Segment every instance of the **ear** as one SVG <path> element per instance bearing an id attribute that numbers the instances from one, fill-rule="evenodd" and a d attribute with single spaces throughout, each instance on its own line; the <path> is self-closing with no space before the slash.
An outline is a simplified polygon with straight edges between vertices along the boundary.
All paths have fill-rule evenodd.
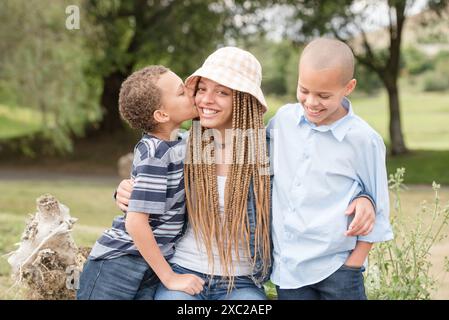
<path id="1" fill-rule="evenodd" d="M 168 113 L 161 109 L 156 109 L 153 114 L 153 118 L 159 123 L 165 123 L 170 120 L 170 117 Z"/>
<path id="2" fill-rule="evenodd" d="M 350 80 L 347 84 L 345 90 L 345 96 L 347 96 L 351 94 L 355 88 L 357 84 L 357 80 L 354 78 Z"/>

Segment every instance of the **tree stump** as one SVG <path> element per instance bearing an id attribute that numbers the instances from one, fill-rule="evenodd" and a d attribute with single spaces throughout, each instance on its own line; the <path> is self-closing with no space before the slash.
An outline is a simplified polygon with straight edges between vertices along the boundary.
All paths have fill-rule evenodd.
<path id="1" fill-rule="evenodd" d="M 117 162 L 118 170 L 119 177 L 122 179 L 129 179 L 130 177 L 130 173 L 132 168 L 133 158 L 133 153 L 128 153 L 128 154 L 121 156 Z"/>
<path id="2" fill-rule="evenodd" d="M 12 275 L 18 285 L 24 286 L 29 299 L 74 299 L 78 283 L 79 275 L 86 258 L 84 253 L 79 250 L 74 241 L 71 234 L 73 226 L 77 219 L 70 216 L 69 209 L 50 194 L 45 194 L 37 199 L 37 211 L 27 223 L 17 250 L 9 254 L 8 261 L 12 268 Z"/>

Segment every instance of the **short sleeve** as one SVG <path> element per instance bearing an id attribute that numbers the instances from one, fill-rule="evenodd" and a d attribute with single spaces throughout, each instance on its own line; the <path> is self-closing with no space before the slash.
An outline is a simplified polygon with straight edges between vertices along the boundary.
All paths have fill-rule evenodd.
<path id="1" fill-rule="evenodd" d="M 156 158 L 150 157 L 140 161 L 135 167 L 135 180 L 128 207 L 128 212 L 135 212 L 151 214 L 164 214 L 166 209 L 167 186 L 168 164 Z"/>

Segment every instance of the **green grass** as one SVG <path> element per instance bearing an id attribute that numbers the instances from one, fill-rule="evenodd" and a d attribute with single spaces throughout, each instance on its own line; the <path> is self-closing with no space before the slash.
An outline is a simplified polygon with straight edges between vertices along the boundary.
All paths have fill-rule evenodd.
<path id="1" fill-rule="evenodd" d="M 11 299 L 21 296 L 14 290 L 8 290 L 13 283 L 10 277 L 10 267 L 3 255 L 14 250 L 14 244 L 20 241 L 28 214 L 35 212 L 35 199 L 40 195 L 48 192 L 54 195 L 63 203 L 69 207 L 72 216 L 78 218 L 74 228 L 73 236 L 78 246 L 92 246 L 99 235 L 111 225 L 113 217 L 120 213 L 111 198 L 111 194 L 116 186 L 116 182 L 101 182 L 91 178 L 78 180 L 68 179 L 57 181 L 44 180 L 40 181 L 26 180 L 9 181 L 0 184 L 0 299 Z M 420 201 L 427 200 L 430 204 L 434 195 L 430 185 L 421 187 L 415 187 L 405 192 L 402 197 L 403 213 L 412 216 L 418 212 Z M 444 188 L 441 192 L 441 203 L 449 203 L 449 188 Z M 267 293 L 270 297 L 274 297 L 276 291 L 272 285 L 267 285 Z M 446 283 L 443 289 L 445 293 L 439 297 L 449 299 L 449 284 Z M 446 226 L 445 233 L 449 232 Z"/>
<path id="2" fill-rule="evenodd" d="M 38 112 L 26 108 L 12 107 L 0 104 L 0 140 L 13 138 L 18 137 L 36 132 L 40 130 L 40 124 L 39 120 L 40 118 Z"/>
<path id="3" fill-rule="evenodd" d="M 445 186 L 449 186 L 449 172 L 448 168 L 449 160 L 449 150 L 434 151 L 426 150 L 413 150 L 411 153 L 403 156 L 387 157 L 387 169 L 388 173 L 394 173 L 398 167 L 404 167 L 406 170 L 405 182 L 409 184 L 430 184 L 434 181 Z"/>
<path id="4" fill-rule="evenodd" d="M 114 216 L 121 214 L 120 210 L 116 207 L 112 195 L 119 181 L 113 182 L 108 182 L 96 181 L 93 179 L 67 180 L 63 179 L 54 181 L 42 179 L 42 180 L 7 181 L 0 184 L 0 213 L 8 213 L 25 217 L 30 213 L 34 213 L 36 209 L 35 199 L 45 193 L 49 193 L 53 195 L 63 203 L 70 208 L 71 215 L 78 218 L 78 224 L 109 227 Z"/>
<path id="5" fill-rule="evenodd" d="M 449 94 L 413 92 L 403 92 L 400 97 L 401 105 L 401 113 L 403 129 L 406 144 L 410 149 L 433 150 L 449 150 L 449 127 L 447 124 L 449 117 Z M 355 112 L 368 122 L 371 126 L 383 136 L 387 144 L 389 143 L 388 130 L 388 99 L 385 93 L 371 98 L 358 98 L 352 99 Z"/>

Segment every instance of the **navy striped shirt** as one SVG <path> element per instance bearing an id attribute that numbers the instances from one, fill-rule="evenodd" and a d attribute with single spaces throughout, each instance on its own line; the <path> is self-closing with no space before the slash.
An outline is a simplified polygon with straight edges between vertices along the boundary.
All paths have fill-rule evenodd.
<path id="1" fill-rule="evenodd" d="M 167 260 L 173 256 L 173 245 L 181 235 L 185 220 L 185 196 L 183 168 L 185 153 L 186 139 L 180 139 L 176 141 L 164 141 L 145 133 L 134 149 L 134 156 L 131 175 L 135 182 L 128 206 L 128 212 L 145 213 L 149 215 L 149 223 L 161 251 Z M 128 254 L 141 255 L 125 228 L 125 222 L 126 214 L 115 218 L 111 228 L 105 231 L 95 244 L 90 254 L 89 259 L 110 259 Z"/>

